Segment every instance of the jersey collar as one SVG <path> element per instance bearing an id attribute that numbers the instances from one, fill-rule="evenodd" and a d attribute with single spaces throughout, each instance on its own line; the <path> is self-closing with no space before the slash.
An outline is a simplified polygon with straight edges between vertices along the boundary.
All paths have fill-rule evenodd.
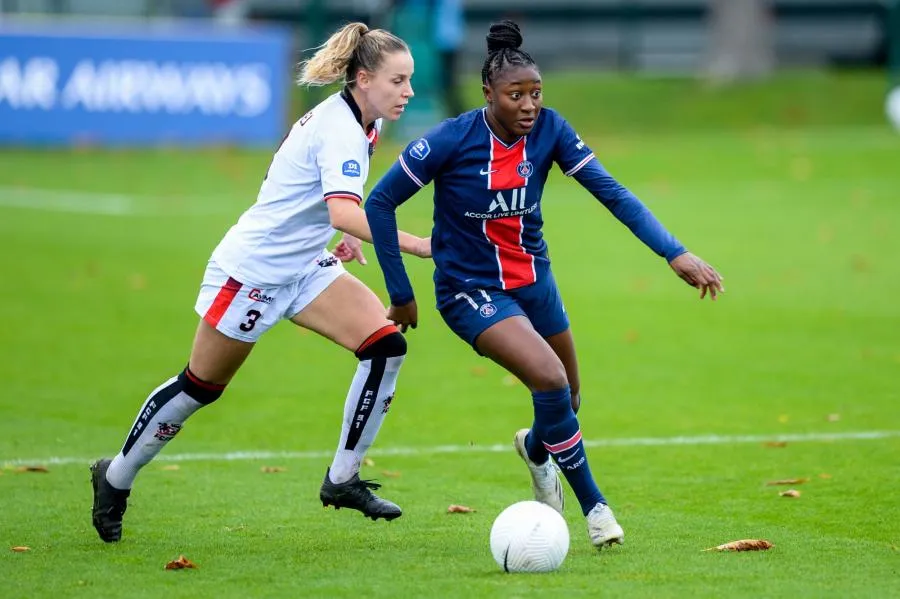
<path id="1" fill-rule="evenodd" d="M 361 110 L 351 93 L 349 86 L 345 86 L 340 93 L 341 98 L 343 99 L 351 110 L 360 126 L 363 127 L 362 116 Z M 372 130 L 375 126 L 374 122 L 365 129 L 366 135 L 370 135 Z"/>

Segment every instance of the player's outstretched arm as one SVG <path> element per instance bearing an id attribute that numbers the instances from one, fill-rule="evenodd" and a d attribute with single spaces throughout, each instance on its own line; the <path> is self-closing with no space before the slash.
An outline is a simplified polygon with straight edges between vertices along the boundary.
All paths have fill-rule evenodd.
<path id="1" fill-rule="evenodd" d="M 666 229 L 646 206 L 632 193 L 612 177 L 595 158 L 574 174 L 575 178 L 587 189 L 642 241 L 656 253 L 665 258 L 675 272 L 688 284 L 700 290 L 701 300 L 708 294 L 714 302 L 718 294 L 724 292 L 721 275 L 711 266 L 698 257 L 688 252 L 680 242 Z"/>

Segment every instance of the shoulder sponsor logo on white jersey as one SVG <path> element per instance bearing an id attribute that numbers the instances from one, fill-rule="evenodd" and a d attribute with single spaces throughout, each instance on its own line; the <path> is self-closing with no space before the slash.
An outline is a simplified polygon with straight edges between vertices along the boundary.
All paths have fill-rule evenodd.
<path id="1" fill-rule="evenodd" d="M 267 304 L 273 303 L 275 298 L 271 296 L 265 295 L 259 288 L 254 288 L 249 291 L 248 296 L 250 299 Z"/>
<path id="2" fill-rule="evenodd" d="M 409 150 L 410 156 L 418 160 L 424 160 L 430 152 L 430 147 L 428 141 L 422 138 L 412 144 Z"/>
<path id="3" fill-rule="evenodd" d="M 342 171 L 345 176 L 354 177 L 361 177 L 361 170 L 359 162 L 355 160 L 349 160 L 344 162 L 342 167 Z"/>
<path id="4" fill-rule="evenodd" d="M 526 187 L 502 191 L 497 191 L 496 196 L 493 197 L 487 211 L 483 213 L 477 212 L 466 212 L 465 217 L 487 220 L 513 216 L 519 216 L 529 214 L 539 207 L 537 203 L 527 207 L 526 200 Z"/>

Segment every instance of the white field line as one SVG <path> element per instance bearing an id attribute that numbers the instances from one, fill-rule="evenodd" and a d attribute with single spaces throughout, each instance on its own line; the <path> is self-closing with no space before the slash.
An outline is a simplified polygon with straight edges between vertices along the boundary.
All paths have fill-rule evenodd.
<path id="1" fill-rule="evenodd" d="M 771 435 L 711 435 L 664 437 L 648 437 L 584 440 L 587 448 L 717 445 L 749 444 L 771 442 L 830 442 L 900 438 L 900 430 L 870 431 L 823 433 L 806 433 Z M 289 459 L 325 459 L 333 457 L 333 450 L 315 450 L 311 451 L 240 451 L 221 453 L 201 453 L 161 454 L 155 460 L 167 462 L 268 460 Z M 511 452 L 511 443 L 488 445 L 448 445 L 417 447 L 400 447 L 373 449 L 368 453 L 372 456 L 414 456 L 440 454 Z M 93 458 L 70 456 L 52 456 L 41 458 L 0 460 L 2 464 L 9 466 L 26 465 L 56 465 L 89 464 Z"/>
<path id="2" fill-rule="evenodd" d="M 8 187 L 0 186 L 0 208 L 11 208 L 54 212 L 114 216 L 143 216 L 162 215 L 195 216 L 234 212 L 236 208 L 211 197 L 173 197 L 167 198 L 91 192 Z"/>

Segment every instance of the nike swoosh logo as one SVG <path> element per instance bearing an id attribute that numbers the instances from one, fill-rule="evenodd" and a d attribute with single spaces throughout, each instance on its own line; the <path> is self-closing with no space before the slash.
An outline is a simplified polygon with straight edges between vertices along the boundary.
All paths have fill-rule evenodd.
<path id="1" fill-rule="evenodd" d="M 575 451 L 577 452 L 574 452 L 568 456 L 564 457 L 560 457 L 556 460 L 560 463 L 564 463 L 570 460 L 575 457 L 575 455 L 579 452 Z"/>
<path id="2" fill-rule="evenodd" d="M 480 171 L 480 175 L 486 175 L 497 172 L 498 169 L 491 170 L 487 170 L 483 169 Z"/>

